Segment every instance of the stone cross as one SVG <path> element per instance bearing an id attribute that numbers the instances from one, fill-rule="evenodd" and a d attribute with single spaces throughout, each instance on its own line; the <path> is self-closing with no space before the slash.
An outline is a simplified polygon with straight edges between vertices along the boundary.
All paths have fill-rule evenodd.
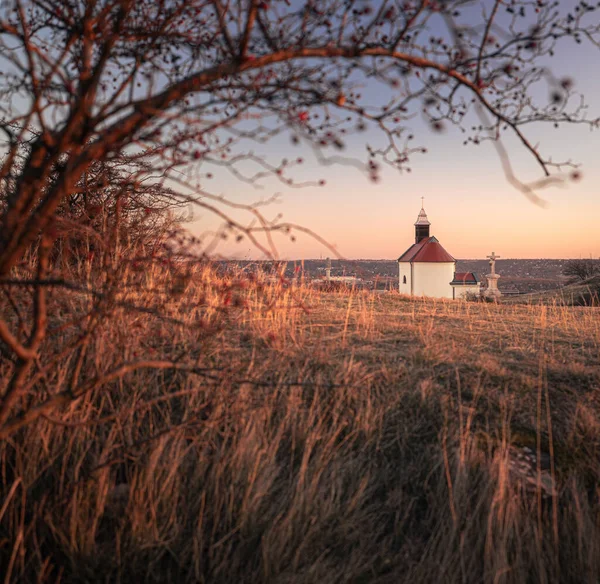
<path id="1" fill-rule="evenodd" d="M 495 252 L 492 252 L 492 254 L 488 256 L 486 256 L 489 260 L 490 258 L 491 273 L 494 274 L 495 274 L 495 261 L 496 259 L 500 259 L 500 256 L 495 255 Z"/>
<path id="2" fill-rule="evenodd" d="M 485 297 L 493 299 L 497 301 L 502 294 L 498 288 L 498 282 L 497 282 L 500 277 L 499 275 L 495 273 L 495 261 L 501 257 L 497 256 L 494 251 L 492 254 L 488 256 L 486 256 L 489 260 L 491 271 L 491 273 L 487 275 L 488 286 L 484 292 Z"/>

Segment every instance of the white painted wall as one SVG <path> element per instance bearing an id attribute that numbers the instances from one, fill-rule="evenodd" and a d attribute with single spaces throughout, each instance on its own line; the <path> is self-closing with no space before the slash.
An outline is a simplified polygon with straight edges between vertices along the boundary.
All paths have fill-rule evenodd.
<path id="1" fill-rule="evenodd" d="M 450 283 L 453 279 L 455 270 L 455 262 L 415 262 L 413 265 L 413 288 L 412 293 L 416 296 L 425 296 L 441 298 L 453 298 L 453 292 Z"/>
<path id="2" fill-rule="evenodd" d="M 411 266 L 410 262 L 399 262 L 399 293 L 411 295 Z M 404 283 L 404 278 L 406 275 L 406 283 Z"/>
<path id="3" fill-rule="evenodd" d="M 454 298 L 458 299 L 463 297 L 469 293 L 479 296 L 480 292 L 480 284 L 474 284 L 472 285 L 465 285 L 453 286 L 454 292 Z"/>

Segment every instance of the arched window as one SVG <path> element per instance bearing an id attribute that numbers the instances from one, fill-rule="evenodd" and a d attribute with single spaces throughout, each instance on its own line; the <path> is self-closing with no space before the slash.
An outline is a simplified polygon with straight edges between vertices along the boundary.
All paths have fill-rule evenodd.
<path id="1" fill-rule="evenodd" d="M 406 276 L 405 274 L 403 277 L 403 284 L 406 284 L 407 283 Z"/>

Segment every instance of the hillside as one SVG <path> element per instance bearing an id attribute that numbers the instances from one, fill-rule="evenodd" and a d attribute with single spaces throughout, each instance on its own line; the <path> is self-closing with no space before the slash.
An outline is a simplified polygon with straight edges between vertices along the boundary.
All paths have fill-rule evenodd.
<path id="1" fill-rule="evenodd" d="M 363 292 L 318 293 L 314 290 L 226 284 L 233 295 L 227 311 L 218 292 L 225 286 L 205 274 L 163 308 L 171 319 L 164 320 L 122 309 L 94 342 L 91 368 L 107 367 L 120 359 L 148 358 L 194 362 L 194 369 L 139 369 L 22 429 L 0 444 L 1 492 L 5 494 L 0 514 L 0 563 L 13 579 L 79 582 L 117 581 L 180 582 L 495 582 L 594 582 L 600 580 L 600 368 L 600 309 L 555 305 L 504 305 L 409 299 L 398 295 Z"/>
<path id="2" fill-rule="evenodd" d="M 523 303 L 547 305 L 550 304 L 556 304 L 568 306 L 600 306 L 600 274 L 583 281 L 567 284 L 558 289 L 540 291 L 511 298 L 509 297 L 503 298 L 503 303 Z"/>

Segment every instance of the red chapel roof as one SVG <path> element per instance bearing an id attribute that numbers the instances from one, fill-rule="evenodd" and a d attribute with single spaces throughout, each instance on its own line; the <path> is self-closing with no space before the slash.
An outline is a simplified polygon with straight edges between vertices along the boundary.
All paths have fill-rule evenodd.
<path id="1" fill-rule="evenodd" d="M 398 258 L 398 262 L 454 262 L 455 260 L 443 247 L 434 236 L 421 240 L 421 242 L 414 244 Z"/>

